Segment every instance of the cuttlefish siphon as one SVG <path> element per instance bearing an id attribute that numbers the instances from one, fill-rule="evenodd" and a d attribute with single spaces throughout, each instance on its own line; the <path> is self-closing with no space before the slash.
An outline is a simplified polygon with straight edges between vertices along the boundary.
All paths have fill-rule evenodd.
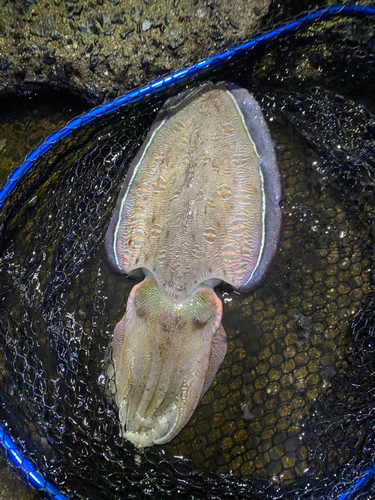
<path id="1" fill-rule="evenodd" d="M 223 281 L 236 290 L 246 292 L 258 286 L 270 269 L 279 249 L 283 227 L 283 215 L 279 203 L 283 195 L 282 178 L 277 161 L 274 143 L 259 105 L 248 91 L 235 85 L 224 82 L 219 84 L 208 83 L 167 100 L 159 112 L 142 147 L 131 164 L 120 193 L 105 239 L 105 252 L 112 268 L 128 275 L 143 272 L 144 280 L 133 288 L 128 299 L 125 315 L 115 328 L 112 344 L 116 403 L 119 410 L 120 434 L 136 446 L 142 447 L 169 442 L 188 422 L 201 398 L 208 389 L 226 353 L 226 335 L 222 325 L 222 303 L 213 289 Z"/>

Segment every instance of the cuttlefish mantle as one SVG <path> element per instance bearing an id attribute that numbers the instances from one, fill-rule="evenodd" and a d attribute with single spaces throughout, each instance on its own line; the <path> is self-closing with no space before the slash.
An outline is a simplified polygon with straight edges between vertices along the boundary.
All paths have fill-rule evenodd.
<path id="1" fill-rule="evenodd" d="M 248 291 L 258 286 L 271 268 L 279 249 L 283 227 L 283 215 L 279 203 L 283 195 L 282 179 L 272 138 L 259 105 L 247 90 L 230 83 L 213 84 L 209 83 L 166 101 L 157 116 L 143 145 L 130 166 L 120 193 L 105 239 L 106 256 L 112 268 L 122 273 L 131 274 L 142 271 L 146 278 L 132 289 L 124 317 L 116 326 L 112 343 L 112 357 L 115 369 L 116 401 L 118 408 L 122 436 L 139 447 L 169 442 L 187 423 L 203 395 L 209 387 L 225 355 L 226 349 L 226 335 L 221 323 L 223 304 L 212 289 L 223 281 L 239 291 Z"/>

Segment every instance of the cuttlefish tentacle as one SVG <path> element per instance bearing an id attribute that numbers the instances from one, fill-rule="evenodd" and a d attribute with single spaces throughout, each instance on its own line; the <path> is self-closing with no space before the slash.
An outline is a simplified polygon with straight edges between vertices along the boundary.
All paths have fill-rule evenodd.
<path id="1" fill-rule="evenodd" d="M 164 300 L 154 279 L 147 279 L 134 287 L 129 297 L 126 312 L 122 320 L 117 324 L 112 344 L 116 375 L 116 402 L 120 410 L 120 419 L 122 423 L 122 436 L 136 444 L 144 446 L 165 443 L 174 437 L 190 418 L 197 404 L 210 385 L 225 355 L 226 349 L 226 336 L 221 324 L 222 304 L 215 293 L 208 286 L 201 286 L 183 303 L 174 305 Z"/>
<path id="2" fill-rule="evenodd" d="M 283 197 L 282 180 L 271 135 L 259 105 L 248 91 L 233 84 L 223 83 L 215 85 L 208 84 L 167 101 L 158 114 L 143 145 L 131 164 L 120 193 L 105 239 L 105 251 L 111 267 L 121 273 L 135 274 L 142 272 L 147 279 L 134 287 L 128 299 L 125 316 L 116 326 L 112 344 L 112 356 L 115 367 L 116 400 L 123 437 L 137 446 L 166 443 L 174 437 L 188 421 L 200 400 L 209 387 L 224 357 L 226 350 L 226 334 L 221 324 L 222 304 L 212 289 L 223 281 L 240 291 L 248 291 L 259 285 L 271 268 L 279 249 L 283 226 L 283 215 L 278 203 Z"/>

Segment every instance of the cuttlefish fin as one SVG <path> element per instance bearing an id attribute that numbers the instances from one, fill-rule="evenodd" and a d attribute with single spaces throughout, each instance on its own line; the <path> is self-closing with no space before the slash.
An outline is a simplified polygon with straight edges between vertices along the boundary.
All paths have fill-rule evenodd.
<path id="1" fill-rule="evenodd" d="M 141 447 L 169 442 L 187 423 L 204 393 L 210 385 L 224 357 L 226 350 L 225 332 L 221 325 L 222 303 L 212 289 L 201 285 L 183 304 L 172 304 L 161 296 L 154 279 L 147 279 L 134 287 L 129 297 L 125 316 L 116 326 L 112 346 L 113 361 L 115 366 L 116 399 L 121 427 L 121 435 L 136 446 Z"/>

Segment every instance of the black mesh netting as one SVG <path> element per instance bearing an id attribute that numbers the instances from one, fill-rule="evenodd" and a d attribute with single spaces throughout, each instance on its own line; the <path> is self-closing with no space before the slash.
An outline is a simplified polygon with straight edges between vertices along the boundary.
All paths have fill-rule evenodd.
<path id="1" fill-rule="evenodd" d="M 251 90 L 262 104 L 275 138 L 285 179 L 285 234 L 279 258 L 269 277 L 253 294 L 218 291 L 224 302 L 223 324 L 228 336 L 228 353 L 212 385 L 186 427 L 171 443 L 139 451 L 119 437 L 116 408 L 105 396 L 106 351 L 115 325 L 124 313 L 127 297 L 135 282 L 110 272 L 103 258 L 101 244 L 125 173 L 167 93 L 142 101 L 82 129 L 41 159 L 4 210 L 1 255 L 1 395 L 0 418 L 7 421 L 11 434 L 43 472 L 73 498 L 87 499 L 154 498 L 210 499 L 337 498 L 375 462 L 375 295 L 371 290 L 374 265 L 375 101 L 375 41 L 373 21 L 333 21 L 308 29 L 253 56 L 207 74 L 205 79 L 233 81 Z M 375 487 L 370 482 L 358 498 L 373 498 Z"/>

